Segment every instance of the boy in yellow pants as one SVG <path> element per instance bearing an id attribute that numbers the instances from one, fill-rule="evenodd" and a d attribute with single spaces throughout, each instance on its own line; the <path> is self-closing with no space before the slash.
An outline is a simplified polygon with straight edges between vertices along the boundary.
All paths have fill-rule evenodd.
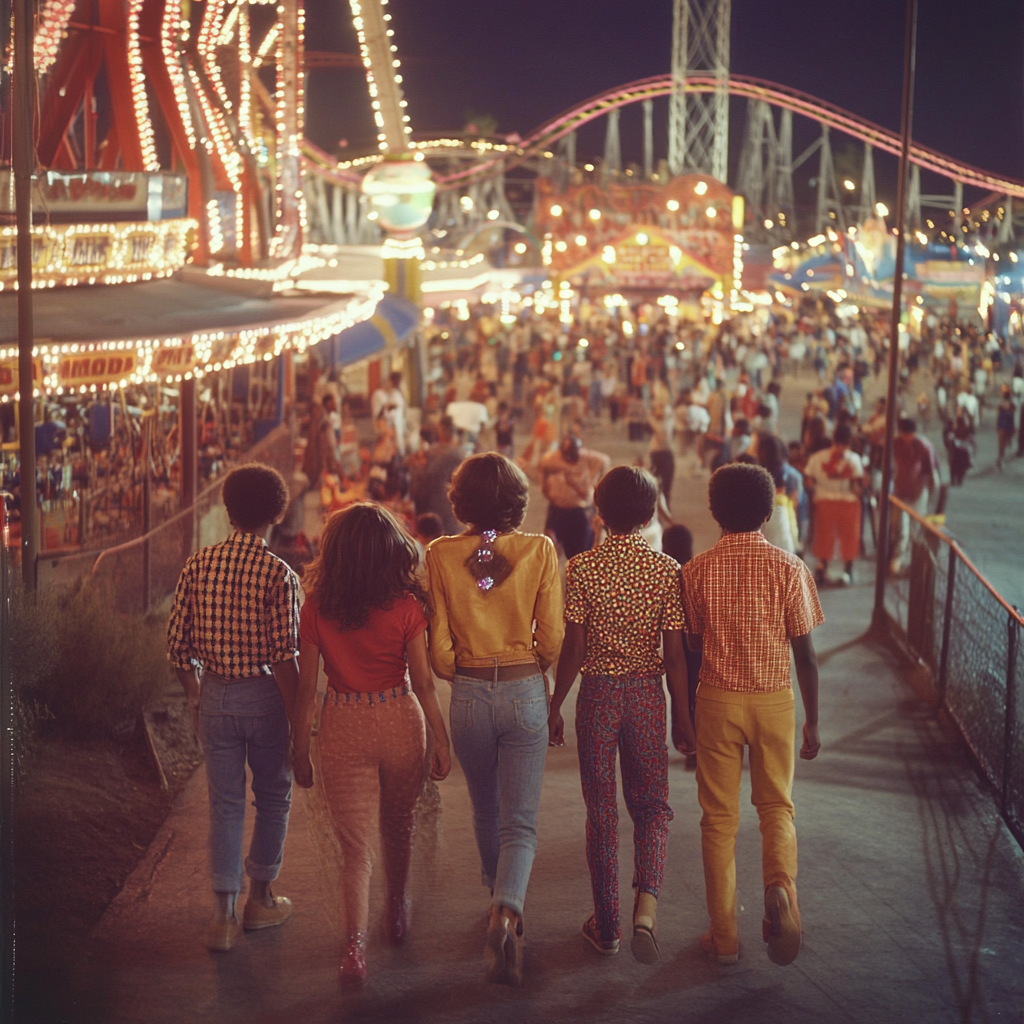
<path id="1" fill-rule="evenodd" d="M 784 966 L 795 960 L 801 945 L 801 925 L 796 892 L 797 852 L 791 795 L 794 769 L 795 702 L 790 677 L 790 652 L 792 648 L 805 714 L 800 758 L 813 759 L 819 751 L 817 663 L 810 632 L 824 620 L 811 573 L 801 559 L 769 544 L 760 531 L 774 508 L 774 483 L 765 469 L 751 464 L 730 464 L 716 471 L 709 484 L 710 508 L 724 534 L 717 544 L 682 567 L 684 599 L 690 646 L 704 648 L 696 703 L 697 786 L 702 811 L 702 849 L 710 929 L 700 941 L 708 957 L 724 964 L 737 962 L 739 951 L 736 909 L 735 841 L 739 823 L 739 796 L 744 750 L 748 746 L 753 802 L 760 818 L 765 896 L 763 934 L 771 961 Z"/>

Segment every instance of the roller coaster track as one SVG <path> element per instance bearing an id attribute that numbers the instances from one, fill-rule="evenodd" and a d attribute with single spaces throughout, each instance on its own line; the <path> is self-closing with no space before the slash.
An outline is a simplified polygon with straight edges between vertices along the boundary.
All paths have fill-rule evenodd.
<path id="1" fill-rule="evenodd" d="M 505 153 L 436 178 L 440 189 L 454 189 L 489 176 L 503 163 L 506 169 L 544 155 L 559 139 L 613 110 L 645 100 L 669 95 L 672 90 L 672 76 L 667 74 L 636 81 L 593 97 L 546 122 L 524 139 L 513 153 Z M 747 76 L 731 75 L 727 86 L 731 95 L 764 101 L 816 121 L 894 155 L 899 155 L 900 147 L 898 134 L 837 106 L 786 86 Z M 1024 197 L 1024 182 L 992 173 L 954 159 L 927 147 L 913 143 L 910 160 L 922 168 L 967 185 L 1014 197 Z M 714 92 L 719 84 L 713 76 L 702 74 L 687 76 L 687 89 L 696 92 Z"/>

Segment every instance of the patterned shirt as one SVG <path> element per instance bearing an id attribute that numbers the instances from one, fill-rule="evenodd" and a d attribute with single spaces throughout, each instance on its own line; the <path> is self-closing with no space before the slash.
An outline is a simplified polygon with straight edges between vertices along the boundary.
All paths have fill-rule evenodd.
<path id="1" fill-rule="evenodd" d="M 587 648 L 582 675 L 641 676 L 660 676 L 665 672 L 659 652 L 662 631 L 683 630 L 685 623 L 680 591 L 680 567 L 670 556 L 652 551 L 639 534 L 619 535 L 611 534 L 599 548 L 576 555 L 567 563 L 565 621 L 585 626 L 587 633 Z"/>
<path id="2" fill-rule="evenodd" d="M 262 536 L 236 531 L 225 541 L 194 553 L 185 564 L 178 582 L 168 628 L 168 659 L 175 668 L 188 669 L 198 666 L 225 679 L 241 679 L 272 674 L 271 665 L 291 659 L 299 649 L 299 580 L 289 566 L 269 551 Z"/>
<path id="3" fill-rule="evenodd" d="M 824 621 L 813 578 L 803 560 L 770 544 L 760 532 L 744 532 L 724 535 L 712 549 L 696 556 L 682 568 L 685 607 L 690 632 L 704 637 L 700 683 L 723 689 L 745 692 L 770 692 L 790 688 L 790 638 L 805 635 Z"/>

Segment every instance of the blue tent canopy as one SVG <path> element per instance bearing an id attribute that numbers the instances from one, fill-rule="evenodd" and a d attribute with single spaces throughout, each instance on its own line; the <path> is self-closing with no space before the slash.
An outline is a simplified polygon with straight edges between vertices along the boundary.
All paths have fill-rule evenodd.
<path id="1" fill-rule="evenodd" d="M 331 365 L 346 365 L 396 346 L 405 340 L 420 322 L 421 314 L 419 307 L 405 299 L 386 295 L 377 305 L 371 317 L 337 334 L 327 342 Z"/>

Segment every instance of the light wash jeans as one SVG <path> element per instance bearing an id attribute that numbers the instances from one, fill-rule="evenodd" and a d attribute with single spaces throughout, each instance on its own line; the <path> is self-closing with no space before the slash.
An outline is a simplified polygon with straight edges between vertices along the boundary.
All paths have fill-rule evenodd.
<path id="1" fill-rule="evenodd" d="M 213 891 L 239 893 L 243 884 L 242 840 L 246 802 L 246 760 L 251 770 L 256 816 L 252 838 L 244 866 L 249 878 L 270 882 L 277 878 L 281 867 L 291 801 L 292 774 L 289 765 L 289 724 L 277 683 L 273 676 L 225 683 L 207 673 L 202 679 L 199 732 L 204 753 L 210 804 L 210 851 Z"/>
<path id="2" fill-rule="evenodd" d="M 545 679 L 540 673 L 520 680 L 492 682 L 458 675 L 453 679 L 450 715 L 453 746 L 464 773 L 473 806 L 475 832 L 482 865 L 482 883 L 493 892 L 493 904 L 506 906 L 521 916 L 537 843 L 536 825 L 548 742 L 548 705 Z"/>

